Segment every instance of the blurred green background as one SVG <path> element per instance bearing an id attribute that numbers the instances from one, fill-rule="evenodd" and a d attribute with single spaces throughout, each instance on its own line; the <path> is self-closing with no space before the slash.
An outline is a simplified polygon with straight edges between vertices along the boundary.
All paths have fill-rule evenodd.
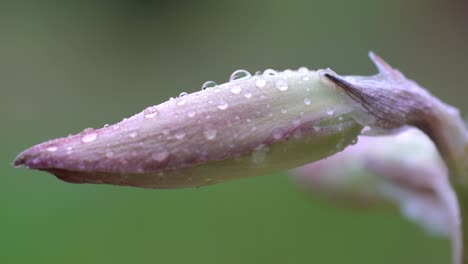
<path id="1" fill-rule="evenodd" d="M 431 237 L 398 215 L 372 211 L 360 212 L 335 207 L 307 197 L 298 191 L 284 173 L 235 181 L 205 188 L 180 190 L 150 190 L 108 186 L 66 184 L 42 172 L 13 169 L 10 165 L 17 153 L 30 146 L 45 140 L 78 132 L 87 127 L 101 127 L 106 123 L 113 123 L 180 93 L 197 91 L 205 80 L 226 81 L 233 70 L 244 68 L 252 72 L 269 68 L 283 69 L 304 66 L 314 69 L 330 67 L 340 74 L 373 74 L 375 70 L 367 57 L 368 50 L 373 50 L 445 101 L 467 111 L 468 80 L 465 75 L 468 64 L 468 6 L 466 1 L 393 0 L 341 1 L 213 1 L 34 1 L 0 1 L 0 107 L 2 115 L 0 165 L 0 263 L 317 263 L 450 263 L 450 246 L 447 239 Z"/>

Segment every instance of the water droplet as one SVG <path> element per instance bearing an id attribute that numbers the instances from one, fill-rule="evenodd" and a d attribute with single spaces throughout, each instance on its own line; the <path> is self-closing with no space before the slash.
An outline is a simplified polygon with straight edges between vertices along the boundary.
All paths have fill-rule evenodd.
<path id="1" fill-rule="evenodd" d="M 217 87 L 217 83 L 213 81 L 206 81 L 202 86 L 202 90 L 204 90 L 215 87 L 216 85 Z"/>
<path id="2" fill-rule="evenodd" d="M 233 72 L 230 77 L 230 81 L 240 80 L 244 79 L 252 77 L 251 76 L 251 75 L 248 71 L 241 69 Z"/>
<path id="3" fill-rule="evenodd" d="M 370 135 L 372 130 L 373 129 L 369 126 L 364 126 L 361 131 L 361 134 L 366 135 Z"/>
<path id="4" fill-rule="evenodd" d="M 305 76 L 303 76 L 302 79 L 304 81 L 309 81 L 310 79 L 311 78 L 307 75 Z"/>
<path id="5" fill-rule="evenodd" d="M 181 130 L 177 130 L 179 131 L 176 131 L 174 135 L 176 139 L 180 140 L 184 138 L 186 134 L 185 135 L 185 131 Z"/>
<path id="6" fill-rule="evenodd" d="M 292 123 L 294 126 L 297 126 L 301 124 L 301 119 L 299 118 L 297 118 L 293 120 Z"/>
<path id="7" fill-rule="evenodd" d="M 274 139 L 278 140 L 282 139 L 283 135 L 283 134 L 282 130 L 277 128 L 278 129 L 274 129 L 273 131 L 273 135 L 272 133 Z"/>
<path id="8" fill-rule="evenodd" d="M 67 147 L 67 154 L 71 154 L 73 151 L 73 147 L 69 146 L 71 147 Z"/>
<path id="9" fill-rule="evenodd" d="M 285 109 L 281 109 L 281 113 L 286 114 L 287 112 L 287 110 Z"/>
<path id="10" fill-rule="evenodd" d="M 179 94 L 179 96 L 180 98 L 185 96 L 189 94 L 187 92 L 183 92 Z"/>
<path id="11" fill-rule="evenodd" d="M 56 146 L 51 146 L 45 149 L 50 152 L 54 152 L 58 150 L 58 147 Z"/>
<path id="12" fill-rule="evenodd" d="M 155 116 L 159 114 L 159 112 L 155 106 L 151 106 L 147 108 L 144 111 L 144 117 L 150 119 L 150 118 L 154 118 Z"/>
<path id="13" fill-rule="evenodd" d="M 84 143 L 88 143 L 93 141 L 97 138 L 97 134 L 93 132 L 89 133 L 90 132 L 86 133 L 85 131 L 85 134 L 81 137 L 81 141 Z"/>
<path id="14" fill-rule="evenodd" d="M 287 81 L 283 79 L 280 79 L 276 81 L 276 88 L 281 91 L 285 91 L 288 90 L 288 85 Z"/>
<path id="15" fill-rule="evenodd" d="M 259 88 L 261 88 L 265 86 L 267 82 L 265 79 L 258 79 L 257 81 L 256 79 L 256 83 L 255 85 Z"/>
<path id="16" fill-rule="evenodd" d="M 327 112 L 327 115 L 332 116 L 334 114 L 334 110 L 332 109 L 328 109 L 330 110 L 327 110 L 326 114 Z"/>
<path id="17" fill-rule="evenodd" d="M 304 100 L 304 104 L 306 105 L 310 105 L 311 104 L 311 100 L 309 98 L 305 98 Z"/>
<path id="18" fill-rule="evenodd" d="M 120 128 L 121 127 L 117 124 L 115 124 L 114 126 L 113 124 L 113 129 L 116 130 Z"/>
<path id="19" fill-rule="evenodd" d="M 212 128 L 208 128 L 210 129 L 207 129 L 203 132 L 206 139 L 208 140 L 212 140 L 216 138 L 217 134 L 217 130 Z"/>
<path id="20" fill-rule="evenodd" d="M 343 117 L 341 116 L 339 117 L 338 118 L 339 121 L 343 121 Z"/>
<path id="21" fill-rule="evenodd" d="M 235 115 L 235 119 L 238 120 L 240 120 L 240 116 L 239 115 Z"/>
<path id="22" fill-rule="evenodd" d="M 222 110 L 226 110 L 229 106 L 229 104 L 225 101 L 221 99 L 218 104 L 217 107 L 218 109 Z"/>
<path id="23" fill-rule="evenodd" d="M 299 73 L 305 74 L 309 73 L 309 69 L 306 67 L 300 67 L 298 70 Z"/>
<path id="24" fill-rule="evenodd" d="M 252 97 L 252 93 L 249 91 L 245 91 L 243 94 L 245 98 L 250 99 Z"/>
<path id="25" fill-rule="evenodd" d="M 109 127 L 109 124 L 106 124 L 102 127 L 105 128 Z"/>
<path id="26" fill-rule="evenodd" d="M 160 150 L 158 151 L 154 154 L 152 156 L 153 159 L 159 162 L 161 162 L 167 159 L 169 155 L 170 154 L 166 151 L 164 150 Z"/>
<path id="27" fill-rule="evenodd" d="M 193 111 L 189 111 L 187 114 L 187 116 L 191 118 L 195 116 L 197 114 Z"/>
<path id="28" fill-rule="evenodd" d="M 232 87 L 230 91 L 234 94 L 239 94 L 241 91 L 242 90 L 240 86 L 239 85 L 235 85 L 237 86 Z"/>
<path id="29" fill-rule="evenodd" d="M 129 137 L 134 138 L 137 136 L 137 132 L 131 132 L 130 134 L 129 132 Z"/>
<path id="30" fill-rule="evenodd" d="M 275 70 L 271 69 L 266 69 L 263 73 L 264 76 L 273 76 L 277 74 L 277 73 Z"/>

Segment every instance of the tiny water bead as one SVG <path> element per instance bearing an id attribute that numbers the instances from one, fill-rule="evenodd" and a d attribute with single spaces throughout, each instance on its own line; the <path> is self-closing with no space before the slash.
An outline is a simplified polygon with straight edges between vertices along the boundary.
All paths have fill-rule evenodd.
<path id="1" fill-rule="evenodd" d="M 213 81 L 206 81 L 202 86 L 202 90 L 204 90 L 212 88 L 218 85 L 217 84 L 217 83 Z"/>
<path id="2" fill-rule="evenodd" d="M 190 110 L 189 112 L 188 110 L 187 116 L 191 118 L 192 118 L 197 114 L 195 112 Z"/>
<path id="3" fill-rule="evenodd" d="M 311 104 L 311 100 L 309 98 L 305 98 L 304 100 L 304 104 L 306 105 L 310 105 Z"/>
<path id="4" fill-rule="evenodd" d="M 226 110 L 229 106 L 229 104 L 225 101 L 221 99 L 218 104 L 217 107 L 218 109 L 222 110 Z"/>
<path id="5" fill-rule="evenodd" d="M 230 89 L 231 93 L 235 94 L 239 94 L 241 91 L 242 90 L 240 86 L 238 85 L 236 85 Z"/>
<path id="6" fill-rule="evenodd" d="M 134 138 L 137 136 L 137 132 L 131 132 L 130 134 L 129 132 L 129 137 Z"/>
<path id="7" fill-rule="evenodd" d="M 327 112 L 327 115 L 332 116 L 334 114 L 334 110 L 332 109 L 328 109 L 330 110 L 327 110 L 326 114 Z"/>
<path id="8" fill-rule="evenodd" d="M 147 108 L 144 111 L 144 117 L 148 119 L 149 119 L 153 118 L 159 114 L 159 112 L 155 106 L 151 106 Z"/>
<path id="9" fill-rule="evenodd" d="M 280 79 L 276 81 L 275 85 L 277 89 L 281 91 L 285 91 L 289 89 L 288 84 L 286 80 L 284 79 Z"/>
<path id="10" fill-rule="evenodd" d="M 256 84 L 255 82 L 256 87 L 261 88 L 265 86 L 267 82 L 265 79 L 260 79 L 256 80 Z"/>
<path id="11" fill-rule="evenodd" d="M 161 151 L 158 151 L 154 154 L 152 156 L 153 159 L 159 162 L 161 162 L 167 159 L 169 155 L 169 153 L 168 152 L 164 150 L 159 150 Z"/>
<path id="12" fill-rule="evenodd" d="M 88 143 L 93 141 L 97 138 L 97 134 L 93 131 L 95 130 L 90 128 L 89 129 L 85 129 L 81 138 L 81 141 L 84 143 Z"/>
<path id="13" fill-rule="evenodd" d="M 54 152 L 58 150 L 58 147 L 56 146 L 49 146 L 51 147 L 47 147 L 46 150 L 50 152 Z"/>
<path id="14" fill-rule="evenodd" d="M 216 138 L 217 134 L 217 130 L 212 128 L 209 128 L 207 129 L 203 132 L 206 139 L 208 140 L 212 140 Z"/>
<path id="15" fill-rule="evenodd" d="M 181 130 L 178 130 L 174 135 L 176 139 L 180 140 L 184 138 L 186 134 L 185 135 L 185 131 Z"/>
<path id="16" fill-rule="evenodd" d="M 273 76 L 277 74 L 277 73 L 275 70 L 271 69 L 266 69 L 263 73 L 264 76 Z"/>
<path id="17" fill-rule="evenodd" d="M 309 69 L 306 67 L 300 67 L 298 70 L 299 73 L 304 74 L 308 74 L 309 73 Z"/>
<path id="18" fill-rule="evenodd" d="M 281 109 L 281 113 L 286 114 L 288 112 L 287 109 Z"/>
<path id="19" fill-rule="evenodd" d="M 230 81 L 234 81 L 239 80 L 246 79 L 251 77 L 251 75 L 248 71 L 241 69 L 233 72 L 230 77 Z"/>
<path id="20" fill-rule="evenodd" d="M 252 97 L 252 93 L 249 91 L 245 91 L 243 94 L 245 98 L 250 99 Z"/>

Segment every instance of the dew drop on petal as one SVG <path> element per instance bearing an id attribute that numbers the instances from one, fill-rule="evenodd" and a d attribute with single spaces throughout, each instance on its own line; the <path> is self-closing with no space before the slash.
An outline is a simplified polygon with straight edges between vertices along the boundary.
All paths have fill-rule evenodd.
<path id="1" fill-rule="evenodd" d="M 81 141 L 84 143 L 88 143 L 93 141 L 97 138 L 97 134 L 93 132 L 92 133 L 88 133 L 84 134 L 81 138 Z"/>
<path id="2" fill-rule="evenodd" d="M 217 130 L 212 128 L 209 128 L 207 129 L 203 132 L 206 139 L 208 140 L 212 140 L 216 138 L 217 134 Z"/>
<path id="3" fill-rule="evenodd" d="M 332 116 L 334 114 L 334 110 L 332 109 L 328 109 L 330 110 L 327 110 L 326 114 L 327 112 L 327 115 Z"/>
<path id="4" fill-rule="evenodd" d="M 230 81 L 240 80 L 244 79 L 252 77 L 251 76 L 251 75 L 248 71 L 241 69 L 233 72 L 230 77 Z"/>
<path id="5" fill-rule="evenodd" d="M 280 79 L 276 81 L 276 85 L 275 83 L 277 89 L 281 91 L 285 91 L 289 89 L 287 81 L 283 79 Z"/>
<path id="6" fill-rule="evenodd" d="M 239 94 L 241 91 L 242 90 L 240 86 L 238 85 L 237 85 L 233 87 L 229 90 L 234 94 Z"/>
<path id="7" fill-rule="evenodd" d="M 283 133 L 281 129 L 274 129 L 272 134 L 274 139 L 277 140 L 281 139 L 283 137 Z"/>
<path id="8" fill-rule="evenodd" d="M 188 111 L 187 115 L 188 117 L 192 118 L 197 114 L 193 111 Z"/>
<path id="9" fill-rule="evenodd" d="M 281 113 L 286 114 L 287 112 L 287 110 L 285 109 L 281 109 Z"/>
<path id="10" fill-rule="evenodd" d="M 304 104 L 306 105 L 310 105 L 311 104 L 311 100 L 309 98 L 305 98 L 304 100 Z"/>
<path id="11" fill-rule="evenodd" d="M 245 91 L 243 94 L 245 98 L 250 99 L 252 97 L 252 93 L 249 91 Z"/>
<path id="12" fill-rule="evenodd" d="M 137 136 L 137 132 L 131 132 L 130 134 L 129 132 L 129 137 L 134 138 Z"/>
<path id="13" fill-rule="evenodd" d="M 202 90 L 204 90 L 215 87 L 216 85 L 217 87 L 217 83 L 213 81 L 206 81 L 202 86 Z"/>
<path id="14" fill-rule="evenodd" d="M 155 116 L 159 114 L 159 112 L 155 106 L 153 106 L 146 108 L 144 111 L 144 117 L 148 119 L 154 118 Z"/>
<path id="15" fill-rule="evenodd" d="M 277 73 L 275 70 L 271 69 L 266 69 L 263 73 L 264 76 L 273 76 L 277 74 Z"/>
<path id="16" fill-rule="evenodd" d="M 58 150 L 58 147 L 56 146 L 49 146 L 51 147 L 47 147 L 46 150 L 50 152 L 54 152 Z"/>
<path id="17" fill-rule="evenodd" d="M 155 160 L 159 162 L 161 162 L 167 159 L 169 155 L 170 154 L 166 151 L 164 150 L 160 150 L 158 151 L 152 155 L 152 158 Z"/>
<path id="18" fill-rule="evenodd" d="M 256 87 L 261 88 L 265 86 L 267 82 L 265 79 L 260 79 L 256 80 L 256 84 L 255 82 Z"/>
<path id="19" fill-rule="evenodd" d="M 229 105 L 226 101 L 222 100 L 220 100 L 217 106 L 218 109 L 222 110 L 226 110 L 229 106 Z"/>
<path id="20" fill-rule="evenodd" d="M 305 74 L 309 73 L 309 69 L 306 67 L 300 67 L 298 70 L 299 73 L 304 74 Z"/>
<path id="21" fill-rule="evenodd" d="M 303 76 L 302 79 L 304 81 L 309 81 L 310 79 L 311 78 L 307 75 L 305 76 Z"/>
<path id="22" fill-rule="evenodd" d="M 174 135 L 176 139 L 180 140 L 184 138 L 186 134 L 185 133 L 183 130 L 179 130 L 177 131 L 176 131 Z"/>

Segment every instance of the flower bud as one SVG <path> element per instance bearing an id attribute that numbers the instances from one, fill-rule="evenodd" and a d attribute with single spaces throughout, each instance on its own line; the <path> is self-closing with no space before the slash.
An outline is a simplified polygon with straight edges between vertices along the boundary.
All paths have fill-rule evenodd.
<path id="1" fill-rule="evenodd" d="M 235 71 L 230 82 L 176 98 L 156 106 L 149 107 L 140 113 L 119 123 L 99 129 L 87 129 L 76 135 L 52 140 L 32 147 L 20 154 L 14 162 L 16 166 L 24 165 L 32 169 L 47 171 L 68 182 L 79 183 L 99 183 L 150 188 L 176 188 L 207 185 L 232 179 L 266 174 L 289 169 L 323 158 L 343 149 L 354 140 L 362 127 L 353 119 L 357 116 L 368 115 L 340 89 L 322 75 L 326 73 L 335 74 L 329 70 L 312 71 L 302 68 L 296 71 L 277 72 L 268 69 L 262 74 L 251 76 L 245 71 Z"/>

